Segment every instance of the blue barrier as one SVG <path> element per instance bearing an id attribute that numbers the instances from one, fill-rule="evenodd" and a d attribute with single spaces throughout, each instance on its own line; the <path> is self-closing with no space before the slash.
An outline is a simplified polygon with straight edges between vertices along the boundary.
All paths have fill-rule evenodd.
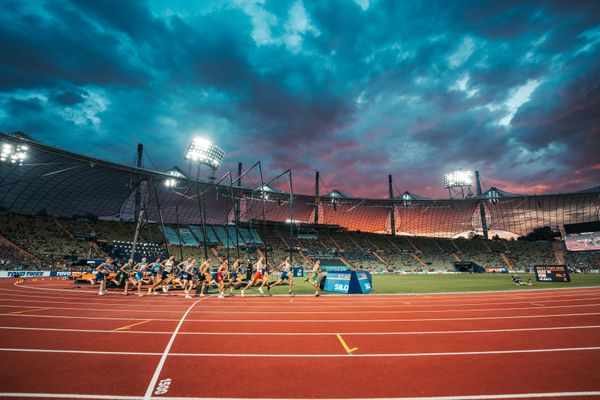
<path id="1" fill-rule="evenodd" d="M 324 290 L 337 293 L 352 294 L 360 294 L 369 293 L 373 288 L 370 273 L 363 271 L 328 271 L 327 274 L 324 285 Z"/>

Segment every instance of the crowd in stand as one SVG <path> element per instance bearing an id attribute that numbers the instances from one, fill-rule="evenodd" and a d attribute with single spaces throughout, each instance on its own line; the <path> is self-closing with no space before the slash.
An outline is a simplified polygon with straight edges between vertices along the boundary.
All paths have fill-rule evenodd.
<path id="1" fill-rule="evenodd" d="M 410 272 L 453 271 L 455 261 L 472 261 L 484 267 L 501 268 L 513 267 L 517 270 L 527 270 L 536 264 L 557 264 L 557 258 L 551 242 L 540 242 L 469 239 L 449 239 L 393 236 L 370 233 L 350 232 L 339 229 L 317 230 L 312 238 L 293 236 L 290 243 L 289 231 L 286 226 L 279 227 L 274 225 L 260 228 L 259 232 L 266 246 L 259 248 L 251 246 L 228 250 L 219 246 L 208 249 L 209 257 L 215 266 L 227 256 L 239 256 L 245 262 L 254 262 L 262 255 L 266 255 L 268 264 L 275 266 L 282 262 L 292 249 L 295 264 L 306 265 L 311 258 L 326 257 L 338 257 L 353 267 L 383 272 Z M 128 222 L 115 222 L 79 219 L 56 219 L 44 216 L 27 216 L 0 212 L 0 269 L 64 269 L 77 259 L 95 259 L 114 254 L 106 244 L 115 241 L 131 241 L 134 235 L 135 224 Z M 571 267 L 580 271 L 598 270 L 600 266 L 600 254 L 577 254 L 565 252 L 566 260 Z M 205 259 L 204 246 L 170 246 L 169 248 L 171 254 L 183 259 L 190 257 Z M 154 243 L 162 242 L 161 232 L 154 223 L 143 226 L 139 240 Z"/>

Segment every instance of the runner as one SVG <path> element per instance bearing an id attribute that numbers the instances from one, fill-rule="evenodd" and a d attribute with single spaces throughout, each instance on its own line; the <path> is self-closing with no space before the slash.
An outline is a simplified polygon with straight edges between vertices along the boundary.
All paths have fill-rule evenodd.
<path id="1" fill-rule="evenodd" d="M 139 263 L 134 266 L 134 270 L 135 272 L 134 277 L 136 282 L 137 290 L 137 295 L 140 297 L 144 296 L 141 292 L 141 287 L 143 283 L 148 283 L 148 281 L 144 280 L 144 273 L 148 268 L 147 258 L 143 257 L 140 263 Z"/>
<path id="2" fill-rule="evenodd" d="M 230 290 L 230 295 L 232 295 L 234 289 L 238 290 L 240 286 L 241 288 L 243 278 L 241 273 L 239 273 L 240 263 L 239 258 L 236 258 L 230 270 L 229 275 L 229 281 L 228 286 Z"/>
<path id="3" fill-rule="evenodd" d="M 269 289 L 275 286 L 282 285 L 286 279 L 289 283 L 289 289 L 287 294 L 294 295 L 293 290 L 293 285 L 292 266 L 290 262 L 290 257 L 286 257 L 285 259 L 277 268 L 281 271 L 279 280 L 269 285 Z"/>
<path id="4" fill-rule="evenodd" d="M 252 278 L 245 288 L 241 290 L 241 296 L 244 297 L 245 293 L 246 290 L 260 280 L 264 282 L 264 277 L 263 273 L 265 268 L 264 257 L 261 256 L 257 262 L 253 265 L 254 270 L 256 271 Z M 262 291 L 262 285 L 259 289 L 260 294 L 261 293 L 265 293 Z"/>
<path id="5" fill-rule="evenodd" d="M 160 256 L 150 265 L 151 281 L 150 279 L 151 285 L 148 289 L 148 295 L 152 294 L 156 295 L 157 294 L 155 289 L 162 280 L 162 265 L 160 261 Z"/>
<path id="6" fill-rule="evenodd" d="M 204 297 L 204 291 L 206 287 L 206 286 L 211 284 L 211 280 L 210 269 L 211 263 L 210 259 L 208 259 L 202 263 L 200 267 L 198 272 L 199 276 L 199 285 L 201 281 L 202 282 L 200 294 L 200 297 Z"/>
<path id="7" fill-rule="evenodd" d="M 191 258 L 188 262 L 182 263 L 183 265 L 181 277 L 186 300 L 193 297 L 189 295 L 189 291 L 193 288 L 194 268 L 197 259 Z"/>
<path id="8" fill-rule="evenodd" d="M 216 279 L 219 290 L 219 293 L 218 298 L 224 298 L 225 277 L 227 274 L 229 266 L 228 267 L 228 262 L 229 262 L 227 258 L 225 258 L 219 267 L 217 273 L 217 279 Z"/>
<path id="9" fill-rule="evenodd" d="M 162 269 L 161 278 L 159 282 L 154 285 L 155 288 L 161 286 L 164 293 L 167 293 L 169 289 L 169 284 L 173 282 L 175 278 L 174 275 L 175 269 L 174 262 L 175 256 L 171 255 L 168 259 L 164 260 L 161 264 Z"/>
<path id="10" fill-rule="evenodd" d="M 95 278 L 90 279 L 90 286 L 94 286 L 97 281 L 100 285 L 98 295 L 103 295 L 108 294 L 106 287 L 106 283 L 107 277 L 110 272 L 110 270 L 113 260 L 109 256 L 105 261 L 105 262 L 100 264 L 96 269 Z"/>
<path id="11" fill-rule="evenodd" d="M 115 279 L 116 279 L 120 286 L 123 281 L 125 285 L 123 295 L 129 295 L 128 290 L 130 282 L 135 286 L 135 279 L 131 277 L 133 270 L 133 266 L 134 260 L 130 258 L 126 263 L 121 266 L 117 275 Z"/>
<path id="12" fill-rule="evenodd" d="M 320 261 L 318 258 L 314 264 L 314 265 L 311 273 L 307 279 L 304 280 L 307 281 L 316 288 L 316 292 L 315 295 L 316 297 L 320 296 L 320 281 L 322 274 L 322 272 L 320 268 Z"/>

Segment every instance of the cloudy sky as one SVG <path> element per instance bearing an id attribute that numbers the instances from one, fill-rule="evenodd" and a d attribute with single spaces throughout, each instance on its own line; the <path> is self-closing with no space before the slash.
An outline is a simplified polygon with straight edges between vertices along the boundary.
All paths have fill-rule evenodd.
<path id="1" fill-rule="evenodd" d="M 358 196 L 385 197 L 388 174 L 393 174 L 397 193 L 406 190 L 426 196 L 443 197 L 442 172 L 454 168 L 479 169 L 486 187 L 497 186 L 509 191 L 542 193 L 582 189 L 600 184 L 600 1 L 420 1 L 352 0 L 327 1 L 291 0 L 202 0 L 117 0 L 1 0 L 0 15 L 0 132 L 24 131 L 40 142 L 131 165 L 138 141 L 145 144 L 149 157 L 145 166 L 165 170 L 176 164 L 186 168 L 183 156 L 192 136 L 208 136 L 228 152 L 221 172 L 261 160 L 269 177 L 292 167 L 297 191 L 312 192 L 314 170 L 321 171 L 323 190 L 337 189 Z"/>

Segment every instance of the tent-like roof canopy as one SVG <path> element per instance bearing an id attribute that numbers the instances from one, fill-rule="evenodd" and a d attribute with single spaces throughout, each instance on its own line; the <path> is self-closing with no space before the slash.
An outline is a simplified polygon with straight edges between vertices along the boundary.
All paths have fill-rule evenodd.
<path id="1" fill-rule="evenodd" d="M 0 134 L 0 182 L 0 209 L 10 213 L 39 214 L 61 217 L 110 217 L 114 219 L 131 220 L 136 213 L 136 197 L 140 200 L 149 220 L 173 224 L 196 224 L 204 220 L 210 224 L 224 224 L 231 222 L 233 206 L 238 203 L 241 221 L 260 219 L 283 222 L 289 219 L 296 221 L 313 222 L 318 211 L 320 223 L 337 225 L 351 229 L 367 231 L 389 231 L 391 211 L 395 212 L 396 230 L 416 235 L 451 237 L 455 234 L 480 227 L 478 204 L 484 204 L 488 226 L 492 229 L 504 230 L 524 235 L 536 227 L 596 221 L 600 218 L 600 186 L 574 193 L 537 195 L 522 195 L 491 188 L 479 197 L 462 200 L 456 199 L 430 199 L 407 192 L 393 200 L 356 198 L 336 190 L 323 196 L 294 194 L 292 198 L 293 218 L 290 218 L 290 195 L 284 191 L 265 185 L 263 192 L 268 192 L 268 196 L 261 195 L 261 188 L 248 188 L 218 184 L 191 180 L 178 168 L 172 168 L 166 173 L 108 162 L 44 145 L 21 135 Z"/>

